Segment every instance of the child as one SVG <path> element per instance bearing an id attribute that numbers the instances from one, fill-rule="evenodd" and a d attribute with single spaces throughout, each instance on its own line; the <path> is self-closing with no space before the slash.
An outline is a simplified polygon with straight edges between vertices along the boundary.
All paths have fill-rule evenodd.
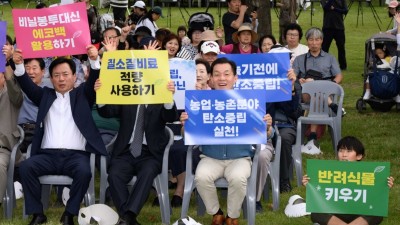
<path id="1" fill-rule="evenodd" d="M 385 46 L 381 46 L 383 47 L 376 47 L 375 51 L 375 55 L 377 62 L 377 68 L 380 69 L 391 69 L 391 67 L 389 63 L 391 58 Z M 369 78 L 367 78 L 365 85 L 365 89 L 366 89 L 364 94 L 363 99 L 366 100 L 370 99 L 371 95 L 371 92 L 369 82 Z"/>
<path id="2" fill-rule="evenodd" d="M 190 39 L 187 36 L 187 31 L 186 27 L 182 25 L 183 26 L 179 26 L 177 30 L 177 33 L 180 38 L 181 38 L 182 44 L 182 45 L 186 45 L 190 43 Z"/>
<path id="3" fill-rule="evenodd" d="M 377 216 L 356 215 L 346 214 L 339 214 L 317 213 L 311 213 L 311 219 L 313 223 L 318 223 L 322 225 L 330 224 L 328 225 L 349 224 L 380 224 L 384 218 Z M 356 138 L 352 136 L 346 136 L 339 141 L 337 148 L 337 156 L 339 161 L 360 161 L 364 158 L 365 150 L 363 144 Z M 304 175 L 302 181 L 303 185 L 306 186 L 310 179 L 307 175 Z M 388 185 L 390 189 L 394 183 L 394 177 L 388 177 Z"/>

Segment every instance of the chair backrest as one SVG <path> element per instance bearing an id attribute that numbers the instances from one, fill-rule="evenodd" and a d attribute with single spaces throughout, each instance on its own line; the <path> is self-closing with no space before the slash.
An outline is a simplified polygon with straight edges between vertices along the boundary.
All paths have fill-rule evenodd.
<path id="1" fill-rule="evenodd" d="M 310 99 L 309 116 L 318 117 L 332 117 L 333 115 L 328 105 L 331 99 L 333 103 L 338 104 L 338 111 L 336 116 L 340 118 L 342 117 L 342 107 L 343 103 L 344 91 L 342 87 L 334 82 L 329 81 L 325 80 L 319 80 L 317 81 L 309 82 L 302 84 L 302 94 L 310 94 Z"/>

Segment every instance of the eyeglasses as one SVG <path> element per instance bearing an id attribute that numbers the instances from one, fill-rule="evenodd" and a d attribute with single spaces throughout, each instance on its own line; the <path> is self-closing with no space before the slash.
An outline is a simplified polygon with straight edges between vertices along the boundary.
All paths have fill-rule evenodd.
<path id="1" fill-rule="evenodd" d="M 106 36 L 107 39 L 115 39 L 119 37 L 120 36 Z"/>
<path id="2" fill-rule="evenodd" d="M 291 33 L 287 33 L 286 35 L 291 37 L 295 37 L 299 36 L 299 34 Z"/>

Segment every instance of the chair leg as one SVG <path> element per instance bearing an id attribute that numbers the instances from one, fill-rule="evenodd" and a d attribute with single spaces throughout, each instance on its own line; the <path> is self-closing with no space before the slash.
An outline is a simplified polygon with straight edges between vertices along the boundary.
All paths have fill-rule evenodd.
<path id="1" fill-rule="evenodd" d="M 297 184 L 299 187 L 302 186 L 302 160 L 301 151 L 302 137 L 303 135 L 302 130 L 302 126 L 301 121 L 298 121 L 297 128 L 296 143 L 294 149 L 292 149 L 292 156 L 296 172 L 297 180 Z"/>
<path id="2" fill-rule="evenodd" d="M 271 180 L 272 195 L 273 205 L 273 211 L 277 211 L 279 208 L 280 186 L 279 188 L 280 176 L 280 172 L 279 163 L 275 162 L 273 162 L 271 166 L 271 171 L 272 175 L 270 176 Z"/>
<path id="3" fill-rule="evenodd" d="M 248 223 L 248 225 L 255 225 L 255 221 L 256 203 L 256 189 L 254 184 L 254 187 L 249 189 L 253 189 L 248 191 L 244 201 L 245 203 L 245 208 L 243 215 L 244 215 L 244 219 L 247 219 Z"/>
<path id="4" fill-rule="evenodd" d="M 169 197 L 167 183 L 168 185 L 167 177 L 162 178 L 162 175 L 158 175 L 155 179 L 154 181 L 154 185 L 156 189 L 160 206 L 161 215 L 163 224 L 170 224 L 170 217 L 171 213 L 169 201 Z"/>
<path id="5" fill-rule="evenodd" d="M 192 175 L 192 177 L 188 176 L 188 173 L 186 173 L 185 184 L 183 198 L 181 212 L 181 218 L 183 218 L 187 217 L 189 207 L 190 203 L 190 199 L 194 188 L 194 179 Z"/>
<path id="6" fill-rule="evenodd" d="M 106 192 L 108 185 L 107 178 L 108 180 L 107 168 L 106 170 L 107 165 L 106 158 L 105 156 L 101 156 L 100 161 L 100 190 L 99 203 L 104 204 L 105 204 L 106 198 Z"/>
<path id="7" fill-rule="evenodd" d="M 12 188 L 7 187 L 6 192 L 6 194 L 3 199 L 4 215 L 6 219 L 12 219 L 13 210 L 16 204 L 15 204 L 16 202 L 14 190 L 14 186 L 12 186 Z"/>

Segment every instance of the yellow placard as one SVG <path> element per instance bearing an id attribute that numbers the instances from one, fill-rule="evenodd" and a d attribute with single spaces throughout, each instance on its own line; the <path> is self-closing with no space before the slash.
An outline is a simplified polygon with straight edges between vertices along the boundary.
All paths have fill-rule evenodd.
<path id="1" fill-rule="evenodd" d="M 167 52 L 165 50 L 161 51 L 155 50 L 118 50 L 120 51 L 105 52 L 103 55 L 100 73 L 100 79 L 102 84 L 101 88 L 97 91 L 97 104 L 150 104 L 171 103 L 173 100 L 172 92 L 167 90 L 167 84 L 170 79 L 170 71 Z"/>

